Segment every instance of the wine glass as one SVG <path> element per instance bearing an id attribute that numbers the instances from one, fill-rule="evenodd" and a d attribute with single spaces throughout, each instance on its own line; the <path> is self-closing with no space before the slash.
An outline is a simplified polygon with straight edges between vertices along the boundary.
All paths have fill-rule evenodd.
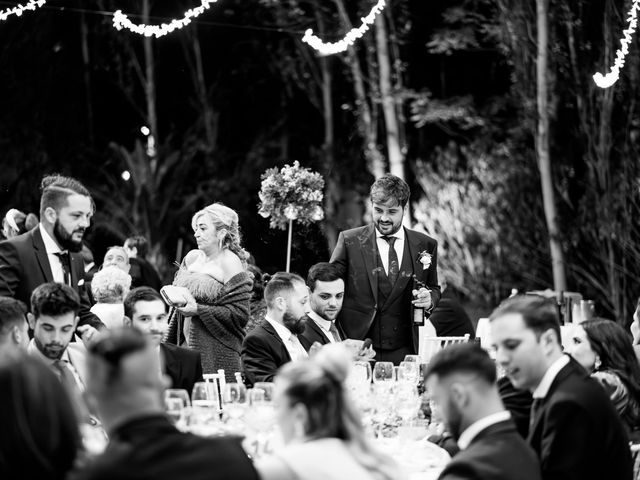
<path id="1" fill-rule="evenodd" d="M 394 378 L 394 366 L 392 362 L 376 362 L 374 366 L 373 373 L 373 382 L 383 384 L 387 382 L 393 382 Z"/>
<path id="2" fill-rule="evenodd" d="M 264 394 L 264 400 L 262 401 L 268 402 L 272 402 L 274 397 L 275 388 L 273 382 L 256 382 L 253 386 L 253 391 L 263 390 Z"/>
<path id="3" fill-rule="evenodd" d="M 419 355 L 415 355 L 411 354 L 412 355 L 406 355 L 404 359 L 405 362 L 412 362 L 417 363 L 419 364 L 421 362 L 420 357 Z"/>
<path id="4" fill-rule="evenodd" d="M 236 420 L 242 417 L 246 409 L 247 403 L 247 389 L 243 384 L 235 383 L 227 383 L 223 390 L 223 399 L 224 411 L 231 420 Z"/>
<path id="5" fill-rule="evenodd" d="M 352 364 L 351 370 L 346 383 L 353 384 L 366 384 L 371 383 L 372 371 L 370 363 L 366 361 L 357 361 Z"/>
<path id="6" fill-rule="evenodd" d="M 183 389 L 167 389 L 164 393 L 164 404 L 166 413 L 174 425 L 183 419 L 184 412 L 185 408 L 190 406 L 189 396 L 187 391 Z"/>
<path id="7" fill-rule="evenodd" d="M 406 382 L 413 385 L 417 384 L 419 376 L 419 363 L 404 361 L 400 363 L 398 370 L 398 375 L 397 380 L 400 382 Z"/>

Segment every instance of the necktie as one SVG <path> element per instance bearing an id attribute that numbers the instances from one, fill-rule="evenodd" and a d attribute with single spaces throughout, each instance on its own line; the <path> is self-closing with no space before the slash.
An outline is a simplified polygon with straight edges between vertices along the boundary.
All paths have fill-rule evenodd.
<path id="1" fill-rule="evenodd" d="M 296 335 L 292 334 L 289 338 L 289 342 L 292 348 L 292 352 L 295 354 L 291 356 L 293 361 L 304 359 L 307 355 L 303 347 Z"/>
<path id="2" fill-rule="evenodd" d="M 388 271 L 387 275 L 389 280 L 392 285 L 394 285 L 397 279 L 399 272 L 399 264 L 397 254 L 394 247 L 394 244 L 397 238 L 392 236 L 381 236 L 389 244 L 388 261 Z"/>
<path id="3" fill-rule="evenodd" d="M 532 428 L 537 418 L 538 418 L 540 409 L 542 405 L 543 399 L 541 398 L 534 398 L 531 406 L 529 426 L 529 433 L 531 433 Z"/>
<path id="4" fill-rule="evenodd" d="M 86 423 L 90 420 L 91 416 L 88 408 L 84 400 L 83 394 L 67 362 L 63 360 L 56 360 L 53 365 L 59 373 L 61 381 L 71 400 L 80 421 Z"/>
<path id="5" fill-rule="evenodd" d="M 330 325 L 329 331 L 333 337 L 335 341 L 336 342 L 340 342 L 341 340 L 338 330 L 335 324 L 335 322 L 331 322 L 331 327 Z"/>
<path id="6" fill-rule="evenodd" d="M 53 254 L 59 258 L 61 263 L 63 271 L 64 277 L 64 283 L 70 286 L 71 282 L 70 271 L 70 258 L 68 252 L 57 252 Z"/>

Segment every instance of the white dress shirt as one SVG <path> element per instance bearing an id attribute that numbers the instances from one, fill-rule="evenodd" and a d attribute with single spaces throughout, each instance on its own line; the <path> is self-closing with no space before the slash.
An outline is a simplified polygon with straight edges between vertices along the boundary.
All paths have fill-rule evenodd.
<path id="1" fill-rule="evenodd" d="M 475 422 L 465 429 L 459 437 L 457 442 L 460 449 L 462 450 L 466 449 L 477 435 L 487 428 L 497 423 L 505 421 L 511 418 L 510 412 L 505 410 L 487 416 Z"/>
<path id="2" fill-rule="evenodd" d="M 52 274 L 53 280 L 58 283 L 66 284 L 64 272 L 60 258 L 55 253 L 65 253 L 50 236 L 41 223 L 40 222 L 39 228 L 44 244 Z"/>
<path id="3" fill-rule="evenodd" d="M 532 394 L 534 399 L 542 399 L 546 397 L 551 386 L 551 385 L 561 369 L 565 367 L 569 362 L 569 357 L 564 354 L 553 363 L 552 363 L 543 376 L 540 382 Z"/>
<path id="4" fill-rule="evenodd" d="M 265 318 L 273 327 L 283 342 L 292 360 L 295 361 L 308 358 L 308 354 L 300 342 L 296 335 L 295 335 L 286 327 L 282 324 L 272 320 L 266 315 Z"/>
<path id="5" fill-rule="evenodd" d="M 335 343 L 335 340 L 333 336 L 330 332 L 330 329 L 333 322 L 325 319 L 313 311 L 312 310 L 308 312 L 308 316 L 318 325 L 323 333 L 331 343 Z"/>
<path id="6" fill-rule="evenodd" d="M 385 236 L 375 229 L 377 246 L 385 272 L 388 276 L 388 271 L 389 267 L 388 263 L 389 243 L 381 237 Z M 396 252 L 398 260 L 398 269 L 402 264 L 405 240 L 405 231 L 403 226 L 397 232 L 392 235 L 388 235 L 388 237 L 395 237 L 394 248 Z"/>

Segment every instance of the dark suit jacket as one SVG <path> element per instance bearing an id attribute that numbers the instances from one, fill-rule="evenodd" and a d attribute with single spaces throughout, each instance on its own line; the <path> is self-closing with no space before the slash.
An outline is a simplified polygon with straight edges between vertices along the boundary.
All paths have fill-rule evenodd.
<path id="1" fill-rule="evenodd" d="M 605 391 L 575 360 L 571 359 L 569 364 L 562 368 L 552 383 L 547 396 L 542 400 L 529 431 L 528 441 L 540 458 L 544 480 L 564 479 L 587 480 L 630 480 L 632 476 L 632 465 L 627 435 L 615 409 Z"/>
<path id="2" fill-rule="evenodd" d="M 53 281 L 53 277 L 44 243 L 39 228 L 39 226 L 28 232 L 0 243 L 0 296 L 12 297 L 23 301 L 29 309 L 31 292 L 41 284 Z M 79 253 L 70 253 L 71 267 L 71 280 L 73 288 L 77 291 L 80 296 L 81 304 L 79 325 L 89 324 L 97 328 L 105 328 L 97 316 L 90 312 L 91 305 L 85 287 L 83 259 Z"/>
<path id="3" fill-rule="evenodd" d="M 151 415 L 129 421 L 111 433 L 109 445 L 103 453 L 88 463 L 85 467 L 69 475 L 70 480 L 175 480 L 179 479 L 200 480 L 258 480 L 258 475 L 251 461 L 241 446 L 239 437 L 214 437 L 206 438 L 187 433 L 179 432 L 163 415 Z"/>
<path id="4" fill-rule="evenodd" d="M 142 258 L 129 258 L 130 268 L 130 274 L 132 278 L 132 282 L 131 289 L 142 286 L 148 286 L 154 288 L 157 292 L 161 289 L 163 285 L 158 275 L 158 274 L 148 261 Z"/>
<path id="5" fill-rule="evenodd" d="M 345 297 L 338 321 L 348 338 L 364 340 L 374 320 L 378 308 L 383 306 L 378 305 L 378 274 L 385 275 L 383 267 L 378 265 L 377 258 L 378 252 L 374 224 L 345 231 L 340 233 L 330 261 L 340 267 L 345 283 Z M 431 290 L 432 302 L 435 307 L 441 295 L 437 277 L 437 243 L 435 239 L 421 233 L 404 228 L 409 248 L 404 251 L 403 255 L 408 255 L 412 261 L 412 271 L 401 270 L 389 298 L 388 302 L 404 294 L 405 290 L 413 290 L 413 274 Z M 430 267 L 425 270 L 419 260 L 419 256 L 424 250 L 432 256 Z M 418 352 L 418 329 L 414 326 L 412 333 L 414 350 Z M 407 321 L 413 321 L 407 317 Z"/>
<path id="6" fill-rule="evenodd" d="M 308 351 L 313 343 L 318 342 L 321 346 L 331 342 L 324 333 L 321 327 L 311 318 L 307 314 L 306 318 L 305 329 L 298 337 L 304 348 Z M 347 338 L 340 327 L 336 322 L 336 326 L 342 339 Z"/>
<path id="7" fill-rule="evenodd" d="M 292 360 L 283 342 L 276 331 L 264 318 L 261 323 L 250 332 L 246 336 L 243 342 L 241 352 L 241 359 L 245 376 L 246 383 L 250 386 L 257 382 L 272 382 L 279 367 Z"/>
<path id="8" fill-rule="evenodd" d="M 535 453 L 518 433 L 511 420 L 497 423 L 486 428 L 475 437 L 467 448 L 456 454 L 440 475 L 439 479 L 444 480 L 541 480 L 540 465 Z"/>
<path id="9" fill-rule="evenodd" d="M 194 350 L 184 348 L 171 344 L 160 344 L 160 350 L 163 357 L 165 373 L 172 379 L 172 388 L 186 389 L 190 394 L 195 383 L 203 380 L 200 353 Z"/>
<path id="10" fill-rule="evenodd" d="M 468 333 L 471 339 L 475 339 L 475 331 L 471 320 L 458 299 L 452 288 L 445 288 L 438 303 L 432 311 L 429 318 L 433 325 L 438 336 L 463 336 Z"/>

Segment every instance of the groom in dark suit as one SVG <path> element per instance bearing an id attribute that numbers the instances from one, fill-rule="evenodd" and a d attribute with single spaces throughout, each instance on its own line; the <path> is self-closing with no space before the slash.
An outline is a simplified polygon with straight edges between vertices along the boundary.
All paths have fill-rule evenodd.
<path id="1" fill-rule="evenodd" d="M 424 317 L 428 316 L 440 297 L 440 290 L 437 277 L 437 241 L 424 234 L 403 227 L 402 222 L 410 194 L 409 186 L 400 178 L 387 173 L 373 184 L 370 191 L 373 224 L 341 232 L 330 261 L 338 266 L 345 282 L 345 298 L 338 322 L 348 337 L 361 340 L 371 338 L 377 361 L 391 361 L 396 365 L 403 360 L 405 355 L 418 353 L 418 329 L 412 318 L 412 304 L 424 309 Z M 414 278 L 418 281 L 417 296 L 413 296 Z"/>
<path id="2" fill-rule="evenodd" d="M 488 480 L 541 480 L 540 464 L 535 453 L 519 434 L 509 412 L 503 406 L 496 384 L 496 371 L 495 364 L 484 350 L 476 344 L 467 343 L 451 346 L 441 351 L 432 358 L 425 376 L 427 389 L 436 408 L 440 411 L 449 432 L 458 443 L 459 451 L 441 473 L 439 480 L 483 479 Z"/>
<path id="3" fill-rule="evenodd" d="M 89 311 L 91 306 L 85 287 L 83 259 L 80 254 L 84 232 L 89 226 L 95 207 L 92 199 L 87 189 L 75 179 L 56 175 L 44 177 L 41 184 L 40 222 L 37 227 L 26 233 L 0 243 L 0 296 L 13 297 L 29 305 L 31 294 L 35 288 L 44 283 L 52 282 L 63 283 L 73 288 L 80 296 L 79 326 L 89 325 L 97 329 L 105 327 L 101 321 Z M 84 327 L 77 330 L 85 332 L 88 327 Z"/>
<path id="4" fill-rule="evenodd" d="M 628 480 L 632 478 L 632 465 L 627 435 L 619 417 L 604 388 L 595 380 L 574 360 L 562 352 L 557 306 L 554 300 L 535 296 L 519 296 L 508 299 L 493 312 L 490 318 L 491 336 L 496 348 L 496 359 L 516 388 L 529 390 L 533 397 L 528 441 L 540 459 L 543 479 Z"/>
<path id="5" fill-rule="evenodd" d="M 172 380 L 171 388 L 184 389 L 191 393 L 196 382 L 203 381 L 200 352 L 166 343 L 160 343 L 168 327 L 167 322 L 168 318 L 166 310 L 166 305 L 159 293 L 151 287 L 139 287 L 130 291 L 124 300 L 125 324 L 140 330 L 148 335 L 152 344 L 157 348 L 163 372 Z"/>

